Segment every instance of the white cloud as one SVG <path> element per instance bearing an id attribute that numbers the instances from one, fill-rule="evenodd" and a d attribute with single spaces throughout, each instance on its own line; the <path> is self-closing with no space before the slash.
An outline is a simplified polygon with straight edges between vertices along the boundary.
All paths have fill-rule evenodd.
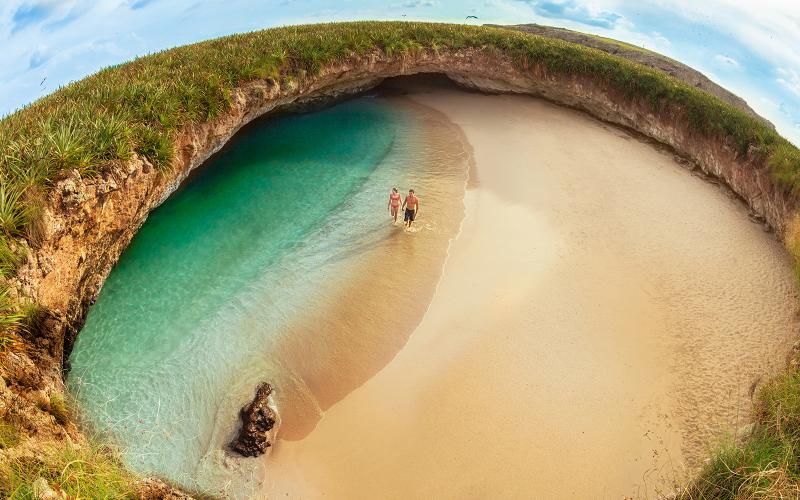
<path id="1" fill-rule="evenodd" d="M 723 54 L 715 54 L 714 59 L 719 65 L 727 67 L 737 68 L 741 67 L 740 63 L 735 59 L 731 57 L 727 56 Z"/>
<path id="2" fill-rule="evenodd" d="M 400 7 L 410 8 L 429 7 L 433 7 L 438 6 L 439 2 L 435 0 L 412 0 L 399 4 Z"/>
<path id="3" fill-rule="evenodd" d="M 576 0 L 522 0 L 530 5 L 536 14 L 545 18 L 561 20 L 570 20 L 579 24 L 600 28 L 613 29 L 623 18 L 623 16 L 614 11 L 603 8 L 595 3 L 579 2 Z"/>
<path id="4" fill-rule="evenodd" d="M 658 45 L 662 46 L 666 46 L 671 45 L 671 41 L 660 33 L 655 31 L 650 34 L 650 38 Z"/>
<path id="5" fill-rule="evenodd" d="M 779 76 L 777 80 L 781 85 L 798 96 L 800 98 L 800 72 L 794 69 L 778 68 L 777 72 Z"/>
<path id="6" fill-rule="evenodd" d="M 746 2 L 735 0 L 707 0 L 700 2 L 693 0 L 649 0 L 649 3 L 658 5 L 696 22 L 707 24 L 728 32 L 754 52 L 777 65 L 789 65 L 800 68 L 800 53 L 797 49 L 800 45 L 800 2 L 793 0 L 760 0 L 756 2 Z"/>
<path id="7" fill-rule="evenodd" d="M 757 100 L 769 107 L 777 109 L 778 105 L 778 103 L 771 99 L 764 96 L 760 96 Z"/>
<path id="8" fill-rule="evenodd" d="M 51 50 L 45 44 L 40 44 L 38 48 L 33 51 L 29 60 L 29 69 L 35 69 L 41 66 L 45 63 L 52 58 L 53 54 Z"/>

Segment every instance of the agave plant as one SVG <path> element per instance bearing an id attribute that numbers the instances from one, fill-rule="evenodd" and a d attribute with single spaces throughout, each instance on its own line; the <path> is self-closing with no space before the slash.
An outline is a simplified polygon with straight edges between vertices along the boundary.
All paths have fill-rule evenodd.
<path id="1" fill-rule="evenodd" d="M 22 198 L 23 192 L 18 186 L 3 181 L 0 185 L 0 231 L 8 235 L 12 235 L 19 234 L 29 221 L 29 210 L 23 202 Z"/>
<path id="2" fill-rule="evenodd" d="M 51 166 L 46 154 L 46 150 L 41 139 L 22 139 L 8 141 L 3 150 L 2 164 L 6 177 L 5 181 L 27 188 L 33 186 L 41 186 L 47 183 L 51 173 Z"/>
<path id="3" fill-rule="evenodd" d="M 0 287 L 0 333 L 4 334 L 6 337 L 10 337 L 10 334 L 19 328 L 25 318 L 24 314 L 16 309 L 13 299 L 9 296 L 8 291 L 5 287 Z"/>
<path id="4" fill-rule="evenodd" d="M 139 141 L 136 146 L 136 152 L 150 161 L 156 166 L 160 168 L 166 168 L 170 166 L 173 156 L 173 142 L 168 133 L 159 131 L 147 126 L 140 126 L 137 131 Z"/>
<path id="5" fill-rule="evenodd" d="M 57 170 L 77 168 L 81 170 L 91 165 L 93 158 L 92 152 L 86 146 L 86 139 L 84 131 L 76 122 L 75 118 L 71 116 L 70 118 L 59 123 L 54 123 L 54 120 L 48 118 L 43 124 L 42 131 L 48 151 L 50 160 Z"/>
<path id="6" fill-rule="evenodd" d="M 130 158 L 132 153 L 131 134 L 131 130 L 125 121 L 115 115 L 101 114 L 91 121 L 88 132 L 88 135 L 94 151 L 94 155 L 97 159 L 106 160 L 112 160 L 117 159 L 126 160 Z"/>
<path id="7" fill-rule="evenodd" d="M 7 237 L 0 237 L 0 276 L 8 276 L 16 270 L 21 260 L 21 254 L 12 247 Z"/>

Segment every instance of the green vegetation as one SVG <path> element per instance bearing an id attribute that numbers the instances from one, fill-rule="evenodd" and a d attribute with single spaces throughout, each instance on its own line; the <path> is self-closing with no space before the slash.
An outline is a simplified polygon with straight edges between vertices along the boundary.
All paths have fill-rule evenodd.
<path id="1" fill-rule="evenodd" d="M 643 47 L 631 44 L 626 42 L 589 33 L 580 33 L 591 39 L 593 39 L 612 45 L 619 47 L 619 48 L 649 54 L 654 54 L 660 57 L 665 58 L 666 56 L 661 55 Z"/>
<path id="2" fill-rule="evenodd" d="M 757 395 L 755 409 L 755 426 L 753 434 L 740 443 L 730 440 L 720 448 L 681 497 L 688 499 L 751 499 L 800 498 L 800 371 L 792 369 L 766 384 Z"/>
<path id="3" fill-rule="evenodd" d="M 63 396 L 58 393 L 53 393 L 49 398 L 49 404 L 47 407 L 48 411 L 56 420 L 59 424 L 64 425 L 70 420 L 70 410 Z"/>
<path id="4" fill-rule="evenodd" d="M 44 484 L 57 493 L 63 493 L 72 499 L 118 499 L 135 498 L 135 490 L 136 478 L 124 469 L 118 457 L 111 449 L 104 447 L 81 448 L 68 444 L 62 448 L 51 448 L 31 458 L 17 458 L 0 465 L 0 497 L 14 499 L 38 498 L 38 494 Z"/>
<path id="5" fill-rule="evenodd" d="M 567 42 L 497 28 L 427 23 L 375 22 L 356 22 L 288 27 L 236 35 L 172 49 L 109 68 L 67 86 L 0 121 L 0 270 L 0 275 L 11 275 L 24 257 L 20 238 L 36 246 L 36 222 L 47 188 L 65 170 L 76 170 L 83 176 L 97 175 L 113 164 L 140 155 L 162 169 L 169 168 L 173 155 L 174 135 L 185 125 L 210 120 L 230 108 L 232 91 L 250 81 L 270 78 L 284 83 L 318 73 L 325 65 L 378 50 L 388 54 L 468 48 L 504 54 L 522 71 L 537 67 L 555 75 L 596 79 L 605 83 L 622 97 L 648 103 L 654 111 L 683 112 L 694 134 L 726 138 L 742 153 L 754 147 L 766 157 L 778 183 L 793 192 L 800 192 L 800 151 L 761 122 L 714 97 L 655 70 L 596 50 Z"/>
<path id="6" fill-rule="evenodd" d="M 17 343 L 17 331 L 19 331 L 24 321 L 24 314 L 20 312 L 18 304 L 9 296 L 8 289 L 0 281 L 0 352 L 10 348 Z M 2 248 L 2 244 L 0 244 L 0 249 Z"/>
<path id="7" fill-rule="evenodd" d="M 162 169 L 170 169 L 176 134 L 188 124 L 205 122 L 230 109 L 233 90 L 255 79 L 270 79 L 285 83 L 319 73 L 327 64 L 380 51 L 392 55 L 465 48 L 503 54 L 522 71 L 537 69 L 554 75 L 603 81 L 619 98 L 644 103 L 655 112 L 670 113 L 685 119 L 690 131 L 700 137 L 721 138 L 742 154 L 752 150 L 765 159 L 776 183 L 792 195 L 800 195 L 800 151 L 759 120 L 717 98 L 655 70 L 597 50 L 566 42 L 497 28 L 439 24 L 358 22 L 280 28 L 231 36 L 161 52 L 113 67 L 67 86 L 0 121 L 0 278 L 12 275 L 25 257 L 26 247 L 39 245 L 37 222 L 47 190 L 64 171 L 76 170 L 83 176 L 96 176 L 137 153 Z M 753 498 L 773 495 L 779 489 L 794 498 L 797 494 L 800 423 L 800 385 L 796 372 L 774 382 L 760 393 L 757 430 L 747 444 L 728 447 L 716 456 L 693 488 L 691 498 Z M 10 496 L 31 496 L 33 481 L 40 477 L 77 498 L 115 498 L 128 496 L 128 478 L 114 458 L 97 450 L 86 452 L 68 448 L 34 461 L 14 463 L 2 470 L 1 493 Z M 0 288 L 0 351 L 15 343 L 16 334 L 41 324 L 42 313 L 33 306 L 16 305 L 4 288 Z M 51 398 L 48 409 L 62 423 L 70 417 L 64 401 Z"/>
<path id="8" fill-rule="evenodd" d="M 0 419 L 0 449 L 6 449 L 17 445 L 21 440 L 20 436 L 16 428 L 12 425 Z"/>

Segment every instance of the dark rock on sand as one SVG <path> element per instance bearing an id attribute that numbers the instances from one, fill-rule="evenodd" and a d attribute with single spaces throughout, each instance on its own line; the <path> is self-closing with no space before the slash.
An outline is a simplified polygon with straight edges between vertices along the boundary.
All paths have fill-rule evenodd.
<path id="1" fill-rule="evenodd" d="M 241 409 L 240 414 L 242 421 L 242 427 L 237 438 L 231 444 L 231 449 L 235 452 L 246 457 L 254 457 L 264 454 L 271 445 L 269 441 L 271 431 L 276 422 L 276 414 L 270 406 L 269 397 L 273 390 L 269 383 L 263 383 L 258 387 L 254 400 Z"/>

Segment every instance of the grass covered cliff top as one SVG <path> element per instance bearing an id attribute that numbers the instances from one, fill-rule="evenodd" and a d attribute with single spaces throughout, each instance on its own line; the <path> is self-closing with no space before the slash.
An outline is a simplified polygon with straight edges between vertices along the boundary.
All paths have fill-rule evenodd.
<path id="1" fill-rule="evenodd" d="M 694 131 L 700 134 L 728 136 L 742 152 L 754 145 L 769 156 L 778 181 L 794 191 L 797 187 L 796 173 L 800 171 L 800 152 L 778 134 L 746 114 L 705 93 L 657 71 L 584 46 L 497 28 L 442 24 L 393 22 L 355 22 L 278 28 L 227 37 L 175 48 L 108 68 L 64 88 L 0 120 L 0 182 L 0 231 L 9 236 L 25 235 L 25 229 L 35 215 L 31 191 L 39 193 L 63 169 L 77 169 L 82 175 L 93 176 L 108 162 L 129 159 L 135 152 L 159 166 L 168 166 L 172 156 L 172 135 L 184 125 L 210 120 L 229 107 L 232 90 L 252 80 L 270 78 L 283 81 L 317 73 L 329 63 L 378 50 L 390 55 L 419 51 L 464 48 L 499 50 L 522 69 L 541 66 L 554 75 L 582 75 L 605 80 L 624 95 L 648 101 L 656 112 L 667 103 L 682 105 Z M 8 273 L 14 267 L 5 260 L 0 268 Z"/>
<path id="2" fill-rule="evenodd" d="M 83 177 L 92 177 L 115 163 L 140 155 L 161 168 L 169 168 L 174 153 L 173 139 L 184 125 L 209 121 L 230 107 L 232 91 L 250 81 L 268 78 L 284 82 L 315 74 L 328 64 L 379 50 L 389 56 L 424 51 L 470 48 L 506 55 L 522 71 L 537 67 L 557 76 L 578 76 L 602 80 L 622 96 L 647 102 L 655 113 L 669 105 L 680 107 L 694 133 L 725 139 L 743 153 L 754 147 L 766 158 L 777 183 L 792 192 L 800 192 L 800 151 L 762 122 L 715 97 L 656 70 L 579 44 L 498 28 L 447 24 L 392 22 L 355 22 L 285 27 L 231 36 L 171 49 L 108 68 L 68 86 L 0 120 L 0 277 L 13 276 L 28 250 L 39 238 L 36 224 L 45 202 L 47 191 L 60 172 L 76 169 Z M 0 350 L 14 340 L 7 333 L 24 325 L 36 311 L 34 306 L 23 308 L 11 299 L 0 281 Z"/>

